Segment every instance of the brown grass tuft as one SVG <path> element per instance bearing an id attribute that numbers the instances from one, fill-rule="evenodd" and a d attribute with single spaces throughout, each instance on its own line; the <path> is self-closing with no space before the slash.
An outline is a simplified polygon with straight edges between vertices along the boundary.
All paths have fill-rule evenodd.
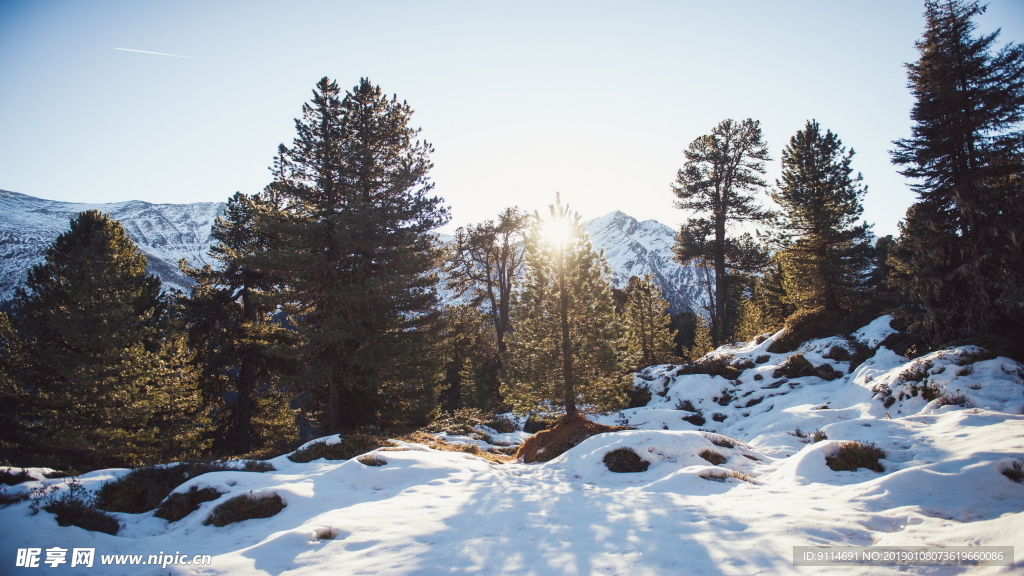
<path id="1" fill-rule="evenodd" d="M 826 457 L 826 463 L 829 468 L 835 471 L 855 471 L 862 467 L 880 473 L 884 471 L 884 466 L 878 461 L 886 456 L 884 451 L 876 447 L 873 443 L 845 442 L 839 444 L 837 449 L 830 456 Z"/>
<path id="2" fill-rule="evenodd" d="M 521 458 L 525 463 L 538 462 L 545 462 L 553 459 L 592 436 L 602 433 L 625 430 L 629 428 L 622 426 L 608 426 L 592 422 L 580 414 L 572 417 L 566 416 L 560 419 L 551 429 L 539 432 L 522 444 L 516 454 L 517 459 Z"/>

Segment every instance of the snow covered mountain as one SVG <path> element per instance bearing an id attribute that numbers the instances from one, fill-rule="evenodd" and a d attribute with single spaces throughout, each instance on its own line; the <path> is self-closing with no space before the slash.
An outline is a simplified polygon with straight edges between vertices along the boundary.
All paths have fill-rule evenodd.
<path id="1" fill-rule="evenodd" d="M 137 201 L 102 204 L 69 203 L 42 199 L 0 189 L 0 303 L 10 299 L 16 286 L 24 282 L 28 269 L 41 262 L 46 249 L 68 227 L 68 223 L 77 213 L 96 208 L 119 220 L 147 257 L 149 271 L 159 276 L 164 284 L 171 288 L 184 289 L 191 284 L 178 270 L 177 261 L 184 257 L 193 267 L 209 263 L 210 232 L 215 218 L 223 213 L 226 203 L 159 204 Z M 686 311 L 700 301 L 694 268 L 680 266 L 671 259 L 674 234 L 670 228 L 653 220 L 640 222 L 618 210 L 584 224 L 596 249 L 604 249 L 613 271 L 613 286 L 623 289 L 632 275 L 653 274 L 675 313 Z M 441 235 L 441 239 L 451 241 L 451 236 Z"/>
<path id="2" fill-rule="evenodd" d="M 584 227 L 596 249 L 603 249 L 613 272 L 612 284 L 617 288 L 624 289 L 630 277 L 652 274 L 670 305 L 670 312 L 674 314 L 694 309 L 703 302 L 697 282 L 697 272 L 695 268 L 677 264 L 672 258 L 675 233 L 671 228 L 654 220 L 639 221 L 620 211 L 616 211 L 585 223 Z"/>
<path id="3" fill-rule="evenodd" d="M 16 286 L 24 282 L 28 269 L 42 261 L 45 251 L 58 235 L 66 231 L 70 220 L 82 211 L 97 209 L 120 221 L 134 241 L 147 256 L 149 272 L 158 275 L 164 284 L 172 288 L 185 289 L 191 282 L 179 272 L 177 261 L 184 257 L 193 267 L 209 263 L 210 232 L 215 218 L 223 212 L 226 203 L 159 204 L 137 201 L 101 204 L 71 203 L 41 199 L 14 192 L 0 190 L 0 301 L 10 300 Z"/>

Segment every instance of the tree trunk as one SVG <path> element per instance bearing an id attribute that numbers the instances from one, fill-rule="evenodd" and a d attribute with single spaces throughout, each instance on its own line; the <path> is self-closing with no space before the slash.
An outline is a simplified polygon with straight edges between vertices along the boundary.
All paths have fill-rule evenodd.
<path id="1" fill-rule="evenodd" d="M 565 395 L 564 402 L 567 417 L 577 415 L 573 377 L 573 368 L 568 315 L 569 299 L 564 270 L 564 255 L 560 253 L 558 277 L 560 294 L 559 299 L 559 306 L 562 342 L 563 369 L 564 391 Z"/>
<path id="2" fill-rule="evenodd" d="M 726 310 L 726 291 L 725 242 L 725 216 L 724 212 L 716 214 L 715 231 L 716 236 L 714 260 L 715 274 L 715 308 L 716 312 L 712 320 L 711 333 L 713 346 L 717 347 L 721 345 L 724 335 L 724 325 Z"/>

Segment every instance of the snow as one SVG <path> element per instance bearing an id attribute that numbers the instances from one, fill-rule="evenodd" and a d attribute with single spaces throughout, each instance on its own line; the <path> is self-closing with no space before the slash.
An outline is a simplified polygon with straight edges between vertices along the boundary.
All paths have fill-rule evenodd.
<path id="1" fill-rule="evenodd" d="M 115 514 L 125 526 L 117 536 L 58 526 L 50 513 L 31 514 L 27 502 L 0 509 L 0 562 L 11 567 L 18 547 L 96 547 L 97 563 L 88 574 L 206 575 L 225 574 L 631 574 L 949 574 L 967 572 L 968 568 L 793 567 L 793 545 L 1013 545 L 1024 541 L 1024 487 L 1000 473 L 1024 456 L 1024 367 L 1007 358 L 988 358 L 972 347 L 954 348 L 909 361 L 883 347 L 850 373 L 848 364 L 823 357 L 843 339 L 812 340 L 797 350 L 816 366 L 827 362 L 843 375 L 828 382 L 817 377 L 775 378 L 772 374 L 791 354 L 768 354 L 769 341 L 724 347 L 711 354 L 739 361 L 769 357 L 732 380 L 704 375 L 681 375 L 677 366 L 650 367 L 636 377 L 653 391 L 650 405 L 594 418 L 605 423 L 627 422 L 637 429 L 594 436 L 562 455 L 544 464 L 495 464 L 462 452 L 443 452 L 410 442 L 373 452 L 388 463 L 374 468 L 354 460 L 293 463 L 284 456 L 271 460 L 275 472 L 223 471 L 196 476 L 175 490 L 208 485 L 226 494 L 175 524 L 144 514 Z M 237 494 L 278 494 L 287 505 L 278 515 L 219 527 L 201 525 L 214 506 Z M 846 441 L 871 442 L 884 451 L 883 471 L 834 472 L 825 459 Z M 213 555 L 209 566 L 99 566 L 99 555 L 176 553 Z M 629 446 L 651 464 L 645 473 L 612 473 L 603 464 L 604 454 Z M 911 386 L 965 394 L 965 405 L 943 405 L 909 394 Z M 106 469 L 81 476 L 81 483 L 91 490 L 126 471 Z M 692 413 L 675 409 L 683 399 L 704 410 L 707 423 L 698 427 L 681 419 Z M 889 322 L 881 319 L 861 331 L 861 342 L 880 342 Z M 44 469 L 30 469 L 35 480 L 8 488 L 13 493 L 63 481 L 43 479 Z M 1020 574 L 1024 564 L 1018 555 L 1015 566 L 978 569 L 985 574 Z M 52 574 L 74 573 L 67 565 L 53 568 L 43 564 L 27 573 Z M 727 459 L 716 467 L 698 455 L 706 448 Z M 816 443 L 793 432 L 823 431 L 828 438 Z M 317 530 L 335 529 L 335 540 L 317 540 Z M 491 435 L 495 441 L 521 441 L 526 435 Z M 485 444 L 477 438 L 448 436 L 447 441 Z M 712 400 L 727 389 L 732 399 L 723 405 Z M 720 482 L 703 478 L 710 472 L 728 476 Z M 718 446 L 724 436 L 735 440 L 735 447 Z M 721 423 L 710 418 L 715 411 L 726 416 Z M 886 407 L 885 398 L 905 396 Z"/>

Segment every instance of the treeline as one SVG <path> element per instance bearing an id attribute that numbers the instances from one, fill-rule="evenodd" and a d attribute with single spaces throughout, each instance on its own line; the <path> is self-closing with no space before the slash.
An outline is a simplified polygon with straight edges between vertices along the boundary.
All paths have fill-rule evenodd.
<path id="1" fill-rule="evenodd" d="M 296 121 L 296 139 L 272 160 L 272 182 L 258 194 L 235 194 L 213 228 L 212 266 L 181 269 L 196 282 L 188 294 L 162 295 L 158 279 L 145 273 L 145 260 L 118 223 L 95 211 L 79 214 L 16 293 L 11 314 L 0 317 L 0 460 L 78 470 L 212 456 L 265 455 L 291 449 L 299 439 L 369 427 L 395 429 L 425 425 L 444 411 L 472 408 L 489 412 L 562 413 L 620 408 L 628 404 L 632 372 L 647 365 L 694 360 L 721 343 L 748 340 L 784 327 L 791 333 L 817 336 L 850 331 L 883 311 L 896 314 L 907 331 L 899 351 L 912 355 L 954 343 L 977 342 L 1005 354 L 1021 356 L 1024 216 L 1022 112 L 1024 108 L 1024 50 L 1016 44 L 996 50 L 996 35 L 975 36 L 971 18 L 983 10 L 974 2 L 926 2 L 928 27 L 909 75 L 915 103 L 913 136 L 898 142 L 892 156 L 919 194 L 896 237 L 875 238 L 861 219 L 866 188 L 839 136 L 811 120 L 793 136 L 781 155 L 782 174 L 773 188 L 763 178 L 771 157 L 756 120 L 724 121 L 689 145 L 673 189 L 688 218 L 677 236 L 676 258 L 699 271 L 707 306 L 672 318 L 653 278 L 633 278 L 623 290 L 611 289 L 606 261 L 591 246 L 576 215 L 558 200 L 544 216 L 509 208 L 490 221 L 461 228 L 447 247 L 431 232 L 449 221 L 448 211 L 428 180 L 432 149 L 411 125 L 411 107 L 364 79 L 346 94 L 325 77 Z"/>

